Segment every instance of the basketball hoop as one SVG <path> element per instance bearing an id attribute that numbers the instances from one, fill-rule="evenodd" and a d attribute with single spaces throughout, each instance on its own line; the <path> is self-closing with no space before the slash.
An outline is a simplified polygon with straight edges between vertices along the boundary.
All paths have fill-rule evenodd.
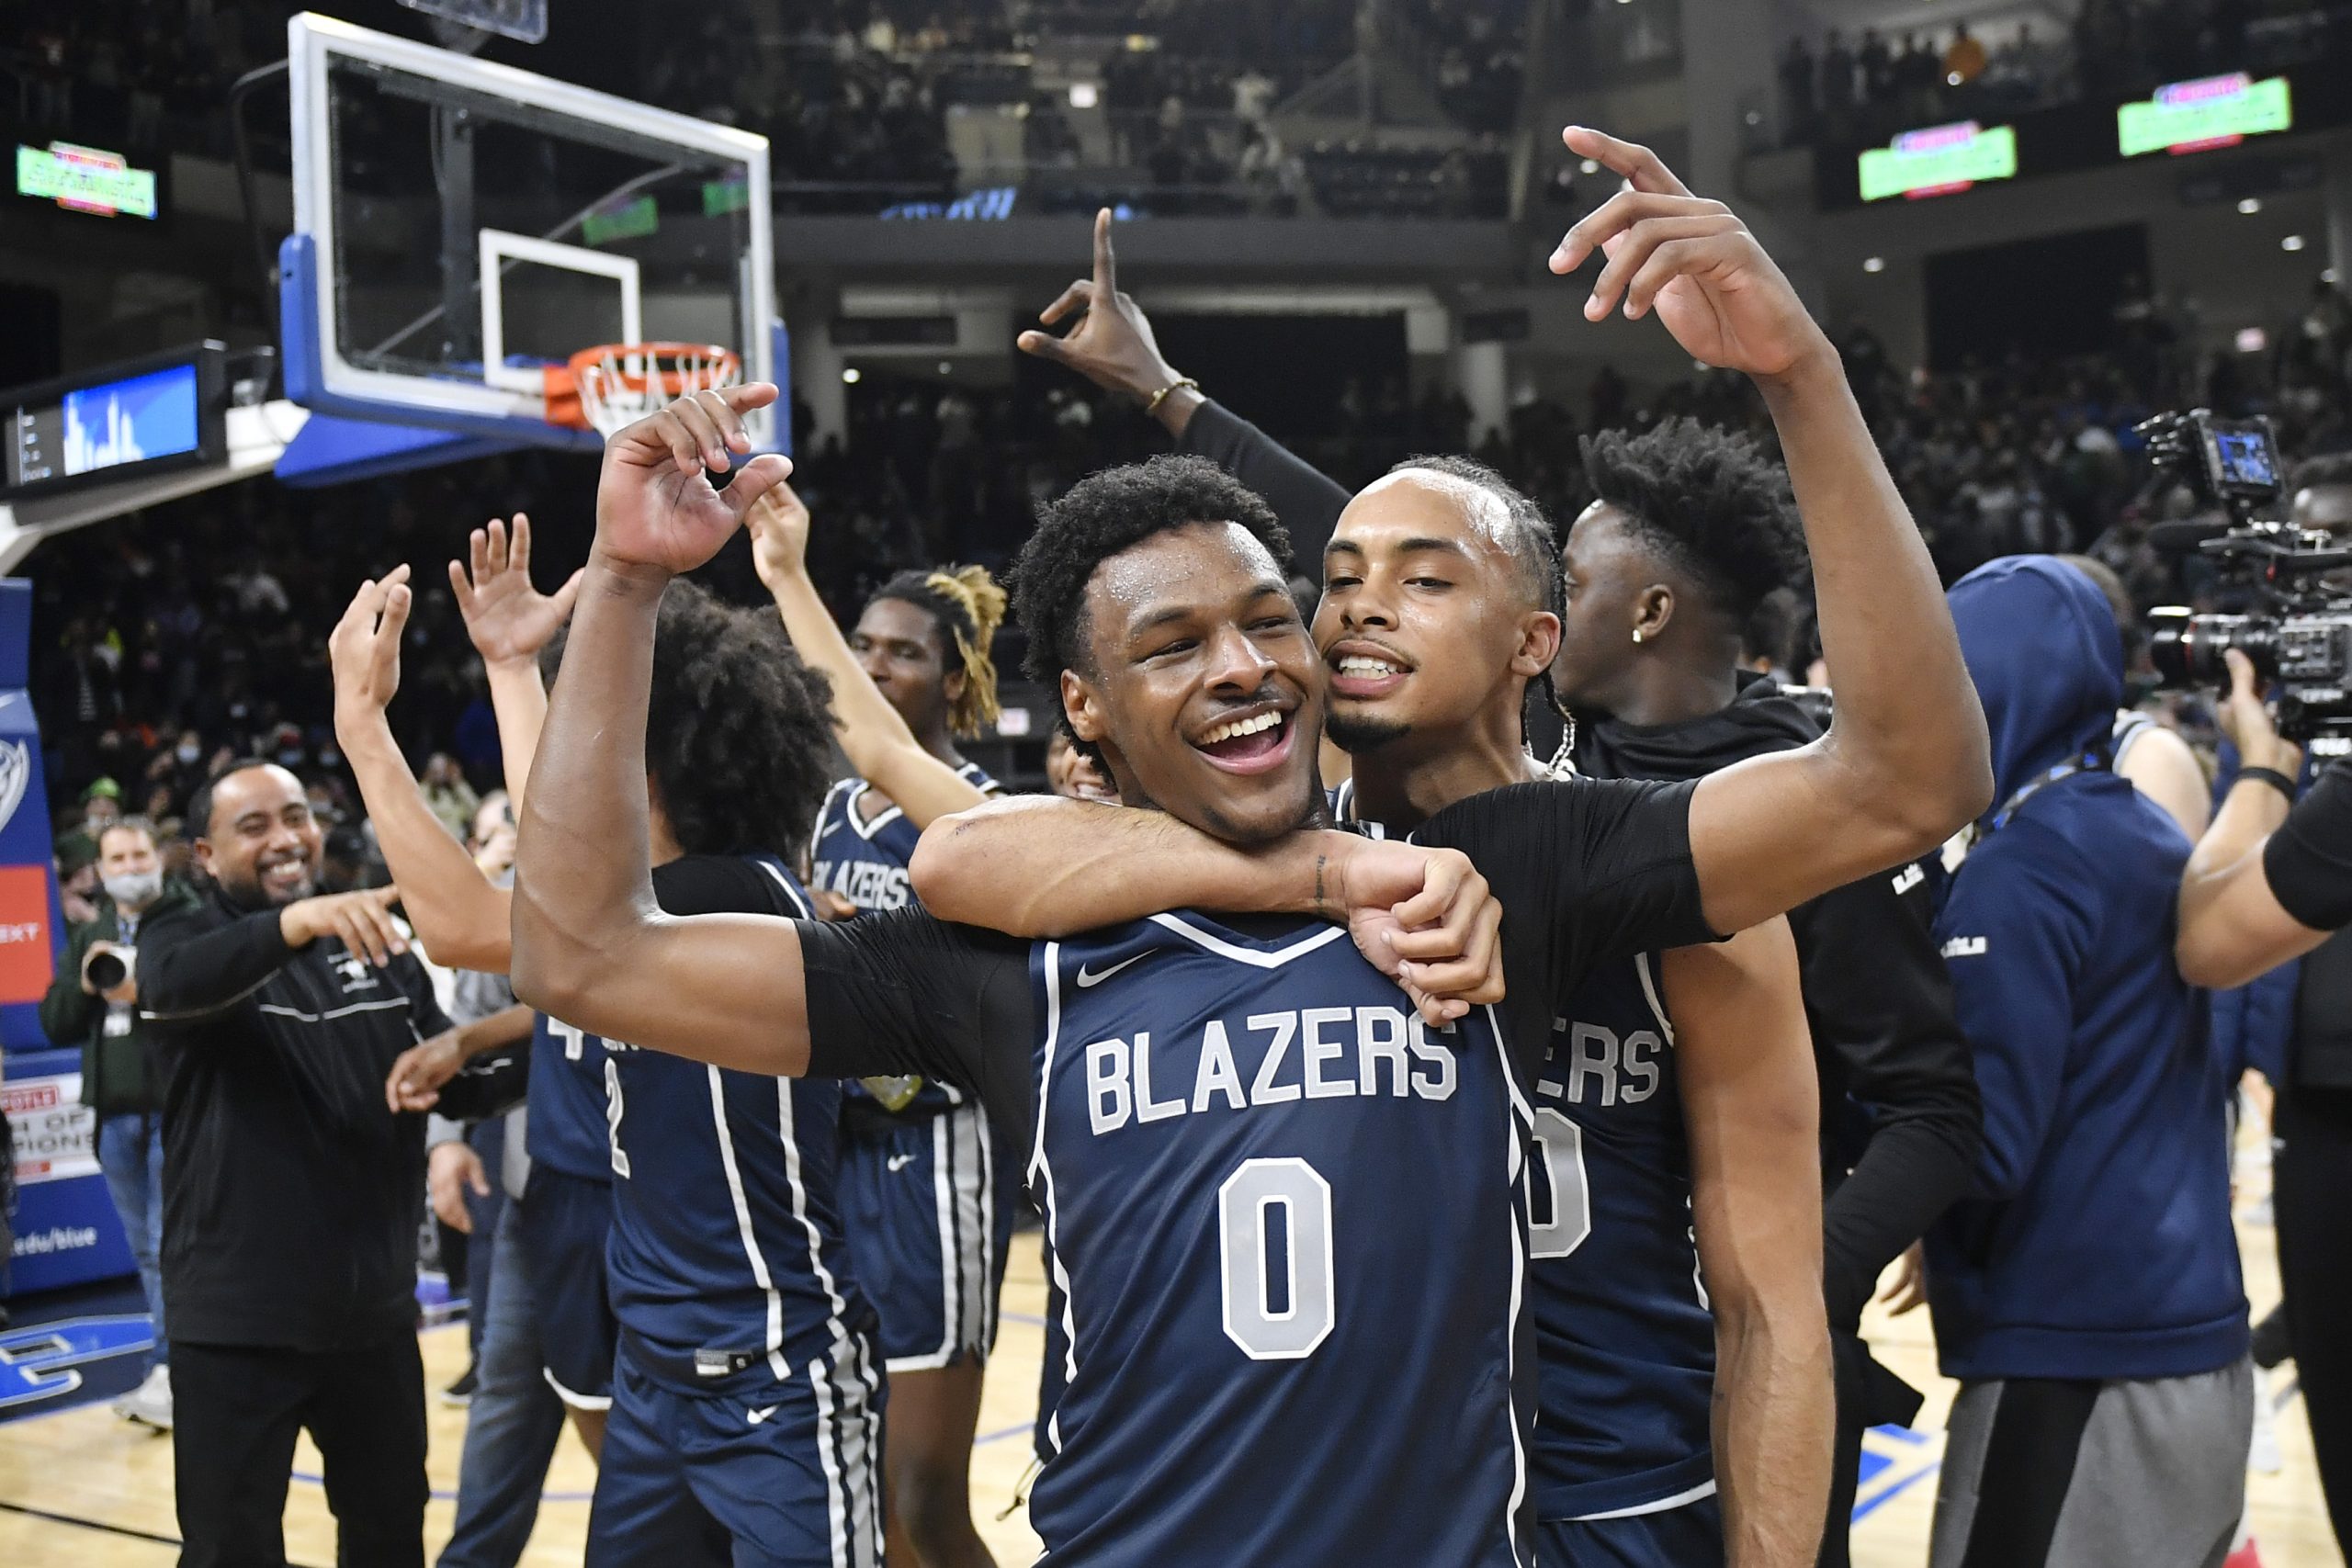
<path id="1" fill-rule="evenodd" d="M 548 421 L 578 428 L 594 428 L 609 437 L 612 434 L 681 397 L 741 381 L 741 363 L 738 354 L 720 345 L 664 342 L 597 345 L 571 355 L 566 368 L 548 367 L 544 374 Z"/>

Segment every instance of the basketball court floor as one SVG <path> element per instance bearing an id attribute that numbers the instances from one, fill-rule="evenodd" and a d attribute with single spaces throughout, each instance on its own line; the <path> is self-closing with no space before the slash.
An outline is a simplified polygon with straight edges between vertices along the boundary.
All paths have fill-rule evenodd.
<path id="1" fill-rule="evenodd" d="M 171 1440 L 119 1422 L 101 1402 L 0 1424 L 0 1563 L 84 1568 L 154 1568 L 175 1561 Z M 1874 1305 L 1866 1328 L 1882 1359 L 1929 1394 L 1916 1432 L 1871 1435 L 1852 1545 L 1860 1568 L 1916 1568 L 1925 1561 L 1946 1411 L 1953 1386 L 1936 1375 L 1926 1311 L 1889 1319 Z M 1028 1461 L 1042 1345 L 1043 1279 L 1035 1233 L 1018 1236 L 1009 1264 L 999 1348 L 991 1362 L 971 1475 L 975 1509 L 983 1535 L 1005 1568 L 1029 1563 L 1039 1545 L 1013 1496 Z M 2335 1568 L 2342 1563 L 2328 1528 L 2300 1404 L 2288 1397 L 2277 1424 L 2282 1470 L 2248 1477 L 2255 1537 L 2265 1568 Z M 580 1563 L 594 1475 L 592 1462 L 567 1432 L 525 1563 L 548 1568 Z M 318 1456 L 304 1439 L 286 1514 L 289 1561 L 322 1567 L 334 1562 L 334 1530 L 318 1482 Z M 2241 1174 L 2239 1229 L 2250 1294 L 2257 1318 L 2278 1299 L 2273 1238 L 2267 1222 L 2267 1167 L 2255 1166 Z M 430 1408 L 428 1551 L 436 1551 L 450 1529 L 465 1414 L 435 1402 Z M 428 1388 L 444 1387 L 464 1370 L 465 1331 L 455 1324 L 423 1334 Z M 2270 1376 L 2274 1394 L 2290 1388 L 2291 1364 Z"/>

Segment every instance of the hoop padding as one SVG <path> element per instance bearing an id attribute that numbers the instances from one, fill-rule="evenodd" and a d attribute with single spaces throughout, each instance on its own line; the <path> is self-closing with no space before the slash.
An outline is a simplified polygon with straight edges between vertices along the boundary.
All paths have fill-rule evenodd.
<path id="1" fill-rule="evenodd" d="M 548 422 L 612 434 L 674 400 L 698 391 L 740 383 L 742 376 L 741 359 L 735 352 L 717 344 L 655 342 L 596 345 L 571 355 L 567 367 L 545 371 Z"/>

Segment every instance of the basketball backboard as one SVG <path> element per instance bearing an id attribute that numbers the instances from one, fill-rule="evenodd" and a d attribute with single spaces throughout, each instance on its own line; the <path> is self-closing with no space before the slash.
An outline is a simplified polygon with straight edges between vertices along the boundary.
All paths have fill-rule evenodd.
<path id="1" fill-rule="evenodd" d="M 718 344 L 740 355 L 745 380 L 777 378 L 767 141 L 762 137 L 309 13 L 288 20 L 295 229 L 281 250 L 281 314 L 288 397 L 328 413 L 547 446 L 596 448 L 601 436 L 548 422 L 541 371 L 595 344 L 665 340 Z M 760 449 L 775 449 L 780 422 L 763 410 L 752 432 Z"/>

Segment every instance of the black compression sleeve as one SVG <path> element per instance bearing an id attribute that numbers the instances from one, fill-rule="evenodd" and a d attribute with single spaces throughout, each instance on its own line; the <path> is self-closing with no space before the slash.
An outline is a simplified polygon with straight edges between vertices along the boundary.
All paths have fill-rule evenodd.
<path id="1" fill-rule="evenodd" d="M 1206 457 L 1267 500 L 1291 536 L 1295 569 L 1319 580 L 1322 557 L 1340 513 L 1350 500 L 1349 491 L 1245 420 L 1213 400 L 1205 400 L 1193 413 L 1177 445 L 1179 451 Z"/>
<path id="2" fill-rule="evenodd" d="M 1029 1066 L 1038 1036 L 1026 942 L 941 921 L 911 908 L 841 923 L 805 921 L 798 923 L 810 1043 L 808 1077 L 849 1077 L 908 1074 L 938 1079 L 976 1093 L 1010 1133 L 1023 1134 L 1029 1122 L 1034 1087 Z"/>
<path id="3" fill-rule="evenodd" d="M 2266 879 L 2279 906 L 2299 923 L 2316 931 L 2334 931 L 2352 922 L 2352 771 L 2340 762 L 2325 771 L 2303 800 L 2296 805 L 2265 848 L 2263 864 Z"/>

